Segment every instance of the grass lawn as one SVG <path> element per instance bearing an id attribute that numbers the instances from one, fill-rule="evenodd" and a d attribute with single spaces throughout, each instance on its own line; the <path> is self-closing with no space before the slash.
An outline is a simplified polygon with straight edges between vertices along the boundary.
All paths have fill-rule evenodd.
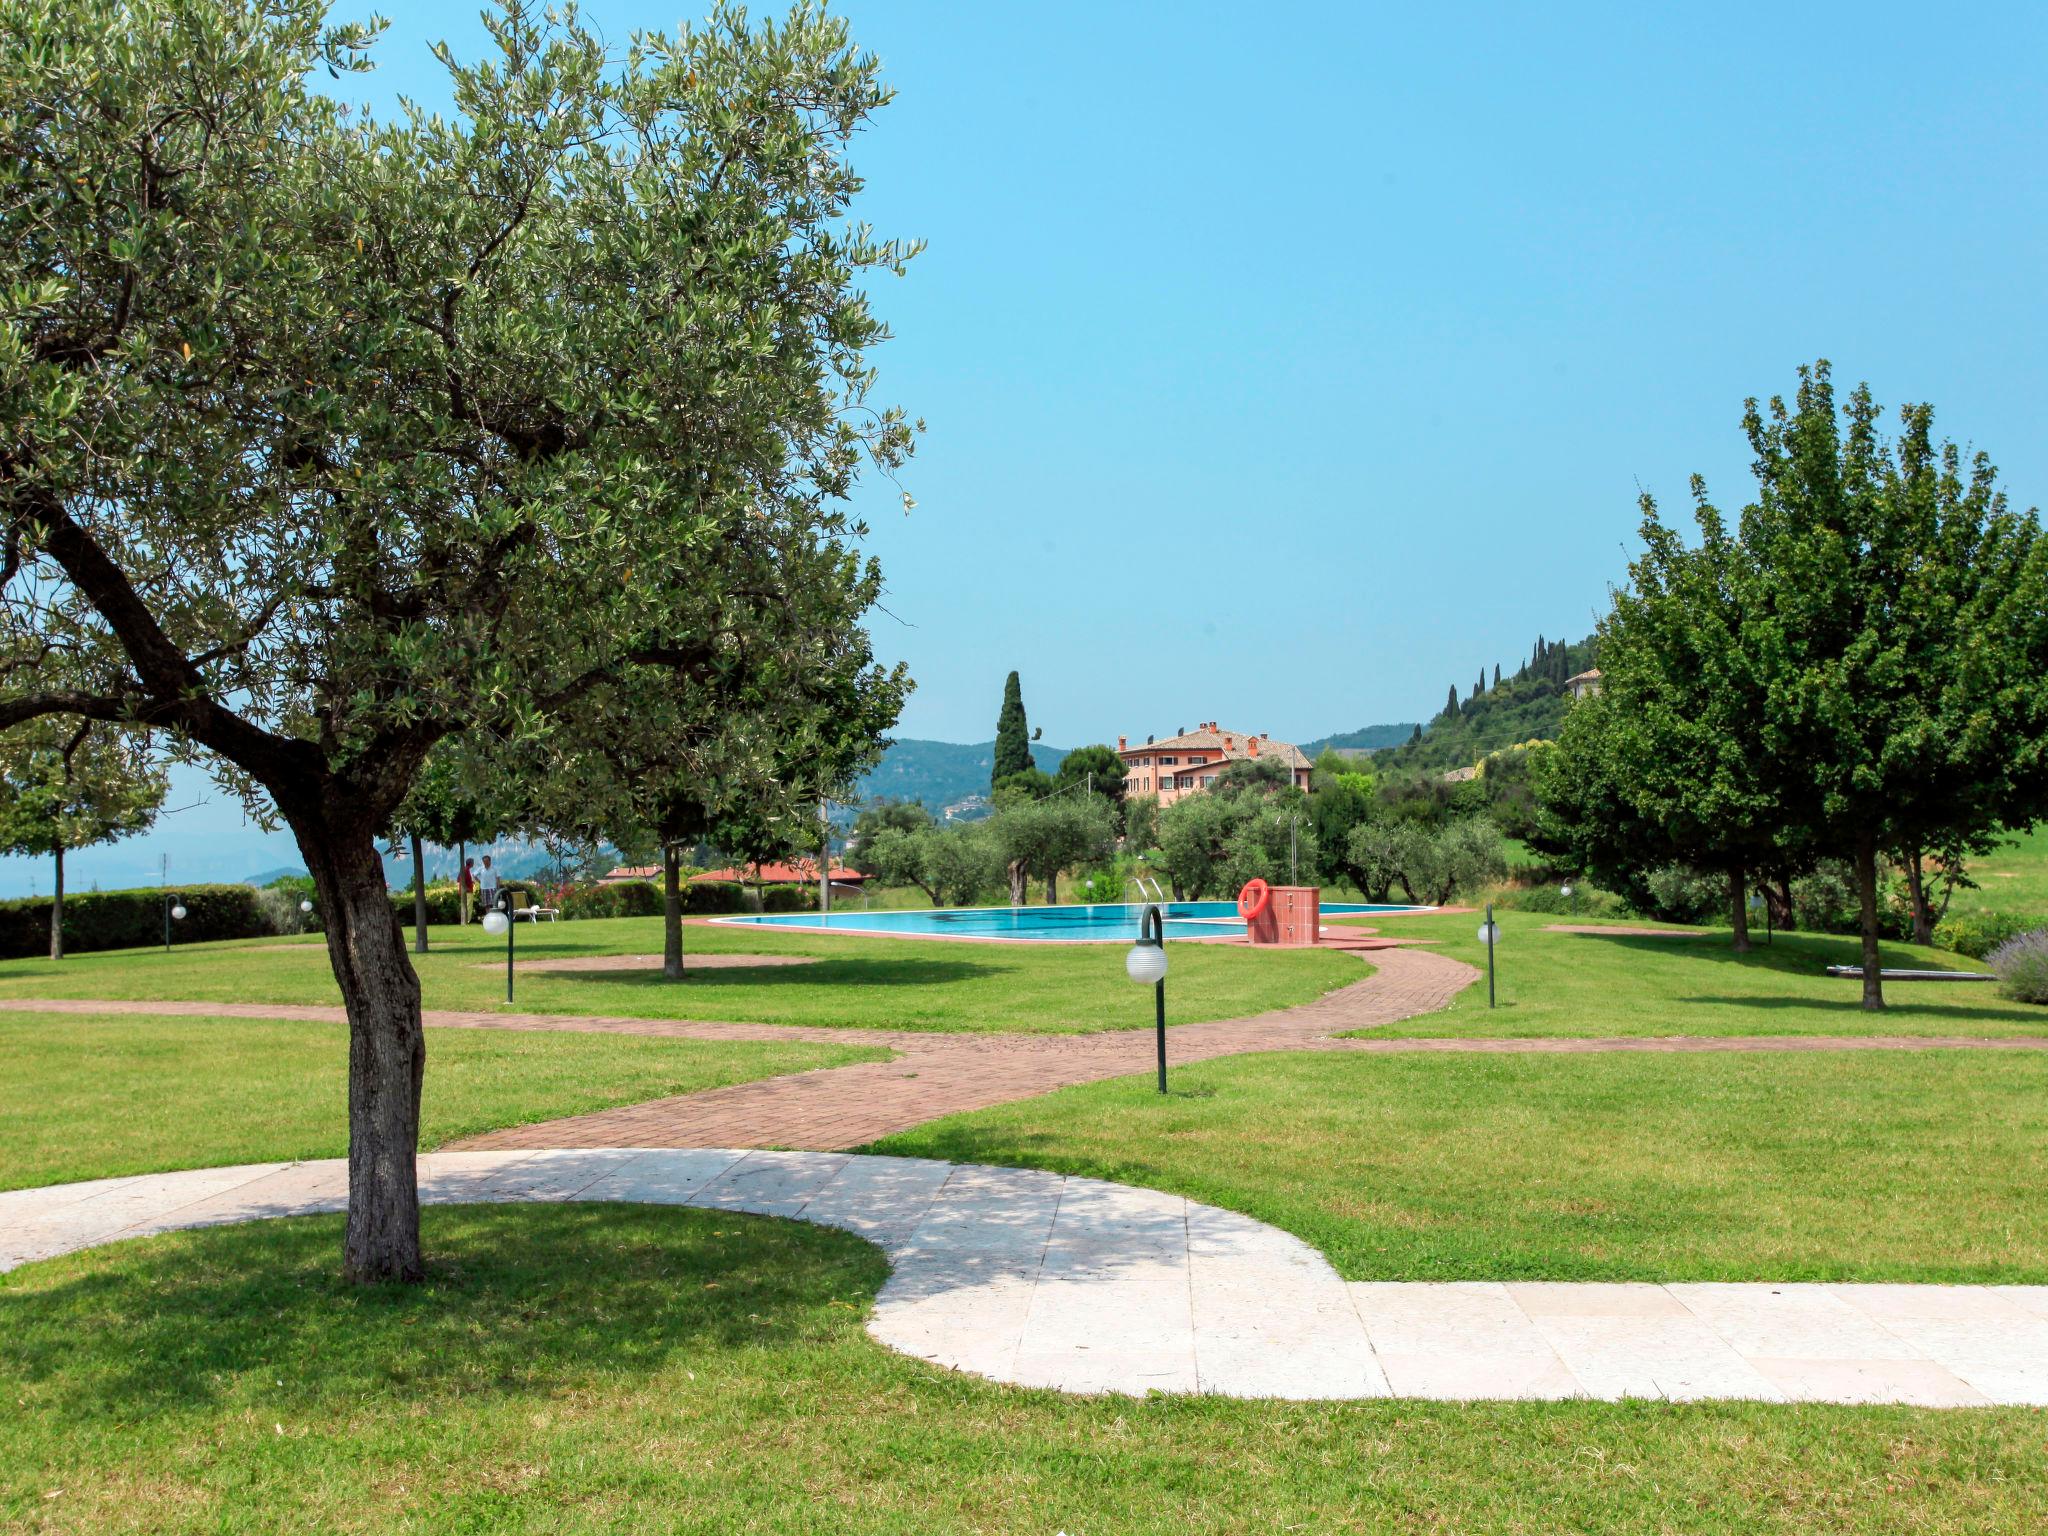
<path id="1" fill-rule="evenodd" d="M 517 1003 L 520 1011 L 961 1032 L 1081 1033 L 1151 1025 L 1150 1011 L 1124 976 L 1124 945 L 931 942 L 696 926 L 686 929 L 686 948 L 693 953 L 767 953 L 817 956 L 818 964 L 700 971 L 681 984 L 664 983 L 658 971 L 527 973 L 518 978 Z M 271 940 L 76 955 L 59 962 L 23 959 L 0 963 L 0 996 L 338 1004 L 323 940 L 289 943 Z M 1325 951 L 1268 951 L 1180 943 L 1173 947 L 1174 985 L 1168 989 L 1170 1023 L 1232 1017 L 1304 1003 L 1366 974 L 1356 958 Z M 504 1010 L 503 945 L 474 927 L 430 928 L 430 953 L 414 958 L 429 1009 Z M 593 920 L 519 928 L 516 952 L 528 960 L 661 952 L 661 923 L 652 918 Z"/>
<path id="2" fill-rule="evenodd" d="M 347 1151 L 345 1027 L 298 1022 L 0 1013 L 0 1189 L 180 1168 L 342 1155 Z M 880 1049 L 794 1043 L 704 1042 L 626 1036 L 431 1030 L 422 1107 L 422 1145 L 428 1147 L 469 1134 L 817 1067 L 882 1058 Z"/>
<path id="3" fill-rule="evenodd" d="M 1217 1060 L 1174 1070 L 1166 1099 L 1131 1077 L 943 1119 L 890 1138 L 870 1150 L 965 1161 L 1045 1167 L 1174 1191 L 1253 1215 L 1302 1236 L 1352 1279 L 2048 1281 L 2048 1053 L 1946 1051 L 1923 1053 L 1509 1056 L 1282 1054 Z"/>
<path id="4" fill-rule="evenodd" d="M 1967 868 L 1979 888 L 1956 891 L 1950 908 L 1957 912 L 1988 910 L 2022 915 L 2041 914 L 2048 918 L 2048 822 L 2016 835 L 1991 855 L 1969 860 Z"/>
<path id="5" fill-rule="evenodd" d="M 1187 1398 L 1079 1399 L 995 1386 L 891 1354 L 864 1337 L 860 1319 L 885 1271 L 878 1253 L 846 1234 L 726 1213 L 640 1207 L 486 1206 L 424 1213 L 434 1278 L 421 1288 L 350 1291 L 334 1280 L 339 1218 L 321 1217 L 173 1235 L 50 1261 L 0 1278 L 0 1383 L 14 1409 L 0 1421 L 0 1527 L 25 1532 L 482 1532 L 1031 1533 L 1323 1532 L 1922 1533 L 2040 1530 L 2048 1521 L 2040 1412 L 1665 1404 L 1287 1404 Z"/>
<path id="6" fill-rule="evenodd" d="M 1986 983 L 1896 983 L 1886 986 L 1887 1010 L 1874 1015 L 1860 1009 L 1860 983 L 1826 976 L 1826 965 L 1861 963 L 1857 938 L 1782 934 L 1768 947 L 1759 932 L 1751 955 L 1732 954 L 1726 929 L 1700 929 L 1698 939 L 1569 934 L 1547 931 L 1548 925 L 1572 923 L 1570 917 L 1502 911 L 1495 915 L 1503 933 L 1497 952 L 1498 1007 L 1489 1010 L 1484 981 L 1459 993 L 1448 1009 L 1372 1030 L 1374 1036 L 1927 1035 L 2048 1036 L 2048 1009 L 2006 1001 Z M 1485 950 L 1476 937 L 1479 918 L 1469 915 L 1361 919 L 1390 935 L 1432 939 L 1436 950 L 1484 969 Z M 1886 943 L 1883 963 L 1893 967 L 1979 969 L 1979 964 L 1942 951 Z M 1636 920 L 1590 919 L 1620 925 Z"/>

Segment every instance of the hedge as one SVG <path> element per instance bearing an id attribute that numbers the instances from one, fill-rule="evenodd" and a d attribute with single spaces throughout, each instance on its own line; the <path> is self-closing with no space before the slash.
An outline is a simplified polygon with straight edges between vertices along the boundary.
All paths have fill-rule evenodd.
<path id="1" fill-rule="evenodd" d="M 64 941 L 67 954 L 158 945 L 163 942 L 165 892 L 157 887 L 131 890 L 68 893 L 64 903 Z M 173 944 L 259 937 L 276 932 L 266 904 L 256 889 L 239 883 L 172 887 L 170 895 L 187 910 L 185 918 L 173 923 Z M 0 959 L 48 956 L 51 899 L 44 896 L 0 901 Z"/>

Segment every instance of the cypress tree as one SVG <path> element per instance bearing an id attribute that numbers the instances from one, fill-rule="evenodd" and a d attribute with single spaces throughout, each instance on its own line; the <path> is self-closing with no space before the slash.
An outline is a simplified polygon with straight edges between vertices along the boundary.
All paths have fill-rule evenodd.
<path id="1" fill-rule="evenodd" d="M 1501 670 L 1500 665 L 1496 663 L 1493 670 L 1493 685 L 1497 690 L 1501 684 Z"/>
<path id="2" fill-rule="evenodd" d="M 1459 702 L 1456 690 L 1455 684 L 1452 684 L 1449 689 L 1446 706 L 1443 713 L 1448 716 L 1455 715 L 1458 709 Z"/>
<path id="3" fill-rule="evenodd" d="M 1421 724 L 1415 725 L 1410 738 L 1410 744 L 1419 743 L 1422 739 L 1423 733 Z"/>
<path id="4" fill-rule="evenodd" d="M 993 758 L 992 784 L 1010 775 L 1030 769 L 1034 764 L 1029 745 L 1029 735 L 1018 672 L 1013 670 L 1007 678 L 996 730 Z"/>

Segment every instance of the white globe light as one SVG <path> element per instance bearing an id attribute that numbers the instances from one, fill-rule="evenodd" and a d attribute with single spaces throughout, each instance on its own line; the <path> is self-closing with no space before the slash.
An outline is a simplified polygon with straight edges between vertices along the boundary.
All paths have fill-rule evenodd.
<path id="1" fill-rule="evenodd" d="M 171 915 L 175 920 L 183 920 L 187 914 L 187 909 L 181 904 L 172 906 Z"/>
<path id="2" fill-rule="evenodd" d="M 1497 943 L 1499 939 L 1499 929 L 1496 923 L 1487 922 L 1480 925 L 1477 931 L 1478 942 L 1485 943 L 1492 942 Z"/>
<path id="3" fill-rule="evenodd" d="M 313 902 L 309 899 L 303 899 L 299 905 L 301 913 L 310 914 L 313 910 Z"/>
<path id="4" fill-rule="evenodd" d="M 1560 894 L 1566 898 L 1570 898 L 1573 893 L 1573 888 L 1570 884 L 1566 884 L 1561 887 Z"/>
<path id="5" fill-rule="evenodd" d="M 482 922 L 483 932 L 493 937 L 503 935 L 509 927 L 509 920 L 505 913 L 494 910 L 485 914 Z"/>
<path id="6" fill-rule="evenodd" d="M 1126 967 L 1129 979 L 1141 984 L 1155 984 L 1163 980 L 1167 973 L 1168 963 L 1163 945 L 1145 944 L 1141 943 L 1133 946 L 1127 954 Z"/>

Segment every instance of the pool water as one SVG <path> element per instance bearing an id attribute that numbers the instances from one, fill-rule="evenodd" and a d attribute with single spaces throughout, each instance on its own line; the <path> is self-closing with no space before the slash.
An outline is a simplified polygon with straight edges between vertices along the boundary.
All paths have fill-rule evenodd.
<path id="1" fill-rule="evenodd" d="M 775 914 L 718 918 L 714 923 L 770 928 L 910 936 L 1077 942 L 1132 942 L 1139 936 L 1142 904 L 1111 904 L 994 908 Z M 1231 900 L 1163 903 L 1164 935 L 1170 939 L 1212 938 L 1243 935 L 1247 928 Z M 1320 908 L 1324 916 L 1411 912 L 1428 909 L 1404 905 L 1327 903 Z"/>

